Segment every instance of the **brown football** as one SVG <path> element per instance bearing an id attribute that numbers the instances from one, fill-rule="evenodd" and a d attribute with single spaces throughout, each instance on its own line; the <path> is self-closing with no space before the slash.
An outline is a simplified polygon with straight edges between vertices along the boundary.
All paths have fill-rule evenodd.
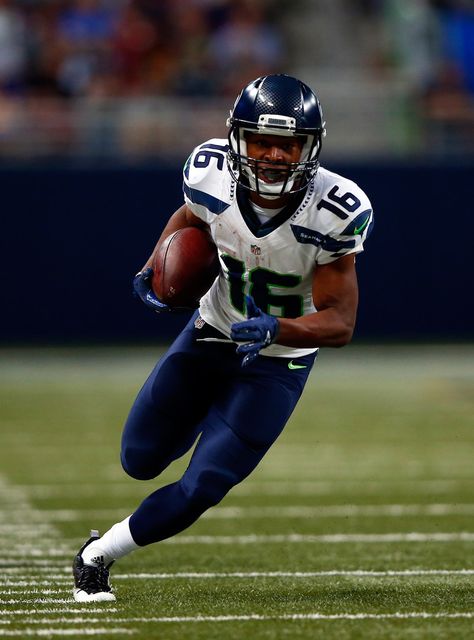
<path id="1" fill-rule="evenodd" d="M 200 298 L 209 290 L 219 271 L 219 263 L 217 250 L 209 233 L 205 230 L 195 227 L 186 227 L 175 232 L 165 239 L 154 256 L 152 266 L 154 272 L 152 282 L 153 290 L 160 300 L 171 307 L 198 308 Z"/>

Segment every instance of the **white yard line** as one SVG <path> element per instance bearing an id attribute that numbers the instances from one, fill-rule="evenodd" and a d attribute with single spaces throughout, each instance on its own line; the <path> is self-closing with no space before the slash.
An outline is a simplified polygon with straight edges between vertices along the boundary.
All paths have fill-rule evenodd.
<path id="1" fill-rule="evenodd" d="M 9 595 L 14 596 L 19 594 L 19 593 L 23 594 L 36 595 L 47 595 L 64 593 L 66 588 L 62 588 L 53 589 L 49 588 L 45 589 L 38 589 L 38 585 L 34 585 L 33 588 L 25 588 L 25 586 L 21 584 L 17 584 L 13 583 L 13 585 L 6 589 L 0 589 L 0 595 L 4 596 Z M 6 583 L 0 583 L 2 586 Z"/>
<path id="2" fill-rule="evenodd" d="M 71 555 L 70 548 L 64 545 L 59 533 L 44 516 L 40 523 L 33 524 L 37 512 L 30 504 L 25 490 L 10 485 L 4 477 L 0 476 L 0 558 L 2 565 L 0 584 L 4 586 L 22 588 L 27 585 L 36 587 L 34 591 L 24 591 L 3 590 L 0 605 L 20 605 L 22 609 L 0 608 L 2 622 L 13 616 L 31 615 L 38 611 L 44 615 L 50 613 L 66 613 L 69 609 L 77 613 L 77 608 L 71 608 L 71 598 L 57 597 L 66 594 L 59 589 L 50 589 L 55 585 L 50 570 L 59 562 L 64 566 L 64 558 Z M 1 629 L 0 636 L 51 636 L 47 629 L 40 629 L 13 631 Z M 46 580 L 29 580 L 30 574 L 39 568 L 49 571 L 45 576 Z M 56 629 L 52 635 L 70 635 L 70 629 L 58 634 Z M 18 522 L 12 522 L 12 514 L 18 514 Z M 85 633 L 82 628 L 79 635 L 98 635 Z M 13 580 L 16 575 L 20 580 Z"/>
<path id="3" fill-rule="evenodd" d="M 111 635 L 131 635 L 137 632 L 136 631 L 123 628 L 106 628 L 86 629 L 82 627 L 81 628 L 67 629 L 55 629 L 51 628 L 39 629 L 31 629 L 27 628 L 22 630 L 8 630 L 0 629 L 0 636 L 9 637 L 34 637 L 69 636 L 73 637 L 82 636 Z"/>
<path id="4" fill-rule="evenodd" d="M 116 613 L 118 609 L 112 608 L 75 606 L 65 590 L 70 582 L 71 539 L 66 545 L 50 522 L 66 522 L 84 518 L 115 519 L 123 515 L 123 510 L 78 510 L 64 509 L 43 511 L 32 507 L 29 502 L 26 487 L 12 486 L 0 476 L 0 500 L 3 512 L 0 518 L 0 557 L 4 565 L 0 584 L 3 588 L 0 592 L 0 636 L 22 637 L 87 636 L 129 634 L 136 632 L 116 625 L 143 622 L 209 622 L 249 620 L 308 620 L 418 618 L 473 618 L 473 613 L 324 614 L 320 613 L 301 614 L 222 616 L 187 616 L 143 618 L 120 618 L 106 617 Z M 443 504 L 426 505 L 339 505 L 268 507 L 221 507 L 209 512 L 208 518 L 224 519 L 272 517 L 287 518 L 378 516 L 400 517 L 405 515 L 414 516 L 474 515 L 474 504 Z M 328 543 L 459 542 L 474 542 L 474 532 L 424 533 L 405 533 L 304 535 L 294 534 L 227 536 L 180 536 L 164 541 L 164 544 L 230 544 L 234 545 L 278 543 Z M 230 578 L 252 579 L 265 578 L 320 578 L 332 576 L 366 578 L 417 576 L 472 576 L 474 570 L 414 569 L 413 570 L 375 571 L 370 570 L 297 572 L 214 572 L 142 573 L 113 575 L 117 580 L 136 579 L 207 579 Z M 300 483 L 294 484 L 302 493 L 325 490 L 341 483 Z M 80 622 L 111 623 L 112 627 L 74 628 L 68 626 Z M 19 618 L 31 626 L 21 630 L 6 629 L 8 623 Z M 291 484 L 277 482 L 277 489 L 283 494 Z M 44 616 L 57 615 L 61 618 L 55 622 Z M 270 483 L 264 486 L 270 494 L 275 483 Z M 40 574 L 37 579 L 28 577 L 31 571 Z M 51 628 L 59 623 L 67 628 Z M 51 589 L 54 585 L 65 588 Z"/>
<path id="5" fill-rule="evenodd" d="M 69 607 L 63 607 L 37 608 L 33 607 L 26 609 L 0 609 L 0 616 L 8 618 L 8 617 L 23 616 L 37 614 L 53 614 L 80 613 L 86 615 L 104 613 L 105 609 L 109 613 L 114 613 L 119 610 L 115 608 L 102 608 L 85 606 L 80 604 L 73 606 L 74 604 L 71 599 Z"/>
<path id="6" fill-rule="evenodd" d="M 140 617 L 120 618 L 105 617 L 87 619 L 87 624 L 103 624 L 109 622 L 117 624 L 137 623 L 202 622 L 265 621 L 286 620 L 290 621 L 309 620 L 355 620 L 404 619 L 470 619 L 474 618 L 474 612 L 440 612 L 436 613 L 426 612 L 410 612 L 404 613 L 396 612 L 391 614 L 349 613 L 328 614 L 318 613 L 267 615 L 253 614 L 243 615 L 203 616 L 161 617 Z M 85 621 L 82 617 L 76 618 L 59 618 L 53 621 L 49 619 L 39 619 L 29 618 L 25 620 L 25 624 L 77 624 Z"/>
<path id="7" fill-rule="evenodd" d="M 442 569 L 410 569 L 406 570 L 338 570 L 295 572 L 285 571 L 222 572 L 185 572 L 167 573 L 150 572 L 113 574 L 113 580 L 163 580 L 186 579 L 224 579 L 231 578 L 244 579 L 267 578 L 300 578 L 351 577 L 359 578 L 412 577 L 431 577 L 442 576 L 469 577 L 474 575 L 474 569 L 460 569 L 456 570 Z M 0 593 L 13 596 L 19 593 L 45 595 L 67 593 L 70 582 L 69 576 L 61 575 L 51 575 L 48 581 L 35 579 L 3 582 L 0 579 L 0 585 L 10 587 Z M 54 583 L 62 583 L 62 588 L 54 589 L 37 589 L 43 585 L 47 587 Z M 19 602 L 24 603 L 31 601 L 31 598 L 24 598 Z M 39 603 L 37 598 L 34 603 Z M 69 598 L 66 602 L 70 602 Z"/>
<path id="8" fill-rule="evenodd" d="M 361 570 L 339 570 L 304 572 L 287 572 L 283 571 L 263 572 L 191 572 L 163 573 L 140 573 L 118 574 L 113 576 L 114 580 L 133 579 L 155 579 L 159 580 L 174 579 L 200 579 L 237 578 L 250 579 L 263 577 L 264 578 L 302 578 L 325 577 L 369 577 L 367 578 L 390 577 L 443 576 L 470 576 L 474 575 L 474 570 L 467 569 L 455 570 L 423 570 L 389 570 L 383 571 Z"/>
<path id="9" fill-rule="evenodd" d="M 301 480 L 270 480 L 253 483 L 252 481 L 243 483 L 234 489 L 233 495 L 239 496 L 268 495 L 326 495 L 341 492 L 346 492 L 362 494 L 367 493 L 384 493 L 388 490 L 397 491 L 409 490 L 411 496 L 415 493 L 432 494 L 446 493 L 464 487 L 471 487 L 474 482 L 472 478 L 446 479 L 422 479 L 418 478 L 402 479 L 398 478 L 373 481 L 372 479 L 356 478 L 352 480 L 344 479 L 307 481 Z"/>
<path id="10" fill-rule="evenodd" d="M 39 605 L 46 605 L 71 604 L 72 598 L 64 598 L 46 597 L 32 598 L 22 597 L 18 598 L 0 599 L 0 605 L 11 605 L 16 604 L 27 605 L 29 604 L 35 607 Z"/>
<path id="11" fill-rule="evenodd" d="M 285 620 L 289 621 L 310 620 L 363 620 L 404 619 L 470 619 L 474 618 L 474 612 L 437 613 L 423 612 L 409 612 L 405 613 L 397 612 L 392 614 L 348 613 L 328 614 L 316 613 L 269 615 L 252 614 L 247 615 L 199 616 L 188 616 L 141 618 L 133 618 L 128 620 L 131 622 L 144 622 L 148 621 L 157 623 L 160 622 L 217 622 L 240 621 L 264 621 Z"/>
<path id="12" fill-rule="evenodd" d="M 29 558 L 70 558 L 72 563 L 71 548 L 59 545 L 53 536 L 48 536 L 47 539 L 38 543 L 20 544 L 11 543 L 7 549 L 0 542 L 0 557 L 7 558 L 17 558 L 19 562 L 23 562 L 27 570 L 26 564 L 30 564 Z M 25 558 L 29 559 L 25 564 Z M 55 544 L 54 548 L 51 547 Z"/>
<path id="13" fill-rule="evenodd" d="M 71 567 L 69 566 L 65 567 L 64 560 L 52 559 L 39 560 L 35 558 L 22 562 L 18 560 L 18 556 L 14 556 L 13 559 L 5 560 L 7 559 L 2 559 L 2 564 L 7 566 L 2 567 L 1 574 L 12 574 L 23 573 L 26 569 L 29 573 L 32 569 L 40 571 L 54 568 L 56 571 L 61 569 L 66 572 L 70 573 Z M 0 550 L 0 556 L 4 555 L 3 554 L 2 550 Z"/>
<path id="14" fill-rule="evenodd" d="M 453 516 L 474 516 L 474 504 L 470 503 L 462 504 L 434 503 L 436 504 L 398 504 L 364 505 L 345 504 L 341 505 L 262 506 L 248 507 L 216 507 L 203 514 L 202 519 L 237 519 L 246 518 L 259 519 L 276 518 L 280 519 L 289 518 L 336 518 L 359 517 L 391 517 L 424 516 L 428 517 Z M 12 521 L 46 522 L 67 522 L 93 520 L 122 520 L 125 514 L 124 509 L 104 509 L 98 510 L 82 509 L 31 510 L 27 511 L 23 510 L 14 509 L 4 511 L 4 517 L 8 517 Z M 36 525 L 23 526 L 23 530 L 16 531 L 16 535 L 29 538 Z M 8 534 L 14 532 L 17 525 L 0 525 L 0 533 Z M 50 525 L 43 525 L 43 530 L 47 533 Z"/>
<path id="15" fill-rule="evenodd" d="M 97 623 L 112 622 L 116 624 L 137 623 L 181 623 L 214 622 L 255 621 L 322 621 L 345 620 L 399 620 L 422 619 L 428 620 L 433 619 L 474 619 L 474 612 L 399 612 L 379 614 L 365 613 L 344 613 L 328 614 L 316 612 L 312 613 L 269 615 L 256 614 L 238 615 L 211 615 L 156 617 L 105 618 L 87 619 L 87 623 Z M 50 624 L 54 621 L 38 620 L 39 625 L 45 622 Z M 68 623 L 67 619 L 63 619 L 57 623 Z M 36 620 L 32 619 L 27 622 L 34 625 Z"/>
<path id="16" fill-rule="evenodd" d="M 72 582 L 70 576 L 57 576 L 48 574 L 48 580 L 32 578 L 27 580 L 21 578 L 17 581 L 11 580 L 2 580 L 0 577 L 0 585 L 3 587 L 14 587 L 22 590 L 26 587 L 34 587 L 36 588 L 43 587 L 49 588 L 53 584 L 60 582 L 64 583 L 63 587 L 60 591 L 64 591 L 65 585 L 69 585 L 72 589 Z M 47 590 L 40 589 L 40 593 L 45 593 Z"/>
<path id="17" fill-rule="evenodd" d="M 0 585 L 3 587 L 16 587 L 20 588 L 33 586 L 38 587 L 44 586 L 49 587 L 59 581 L 66 581 L 72 584 L 71 581 L 71 575 L 68 570 L 67 576 L 66 574 L 54 574 L 50 572 L 47 573 L 48 578 L 47 580 L 40 576 L 33 578 L 24 579 L 24 572 L 21 573 L 18 580 L 12 579 L 12 577 L 6 578 L 0 577 Z M 41 593 L 45 593 L 42 589 Z"/>
<path id="18" fill-rule="evenodd" d="M 4 476 L 0 476 L 0 556 L 2 557 L 13 548 L 29 551 L 36 550 L 44 555 L 50 555 L 50 550 L 52 546 L 52 539 L 59 539 L 59 532 L 43 519 L 41 522 L 32 524 L 29 520 L 30 515 L 35 513 L 36 511 L 29 502 L 26 490 L 16 485 L 11 485 Z M 12 522 L 11 516 L 16 513 L 21 516 L 22 520 L 16 523 Z"/>
<path id="19" fill-rule="evenodd" d="M 281 543 L 287 544 L 300 543 L 317 543 L 326 544 L 349 543 L 364 543 L 368 544 L 402 542 L 410 543 L 421 542 L 474 542 L 474 532 L 442 533 L 438 532 L 428 533 L 411 532 L 409 533 L 362 534 L 330 534 L 316 535 L 294 534 L 259 535 L 253 534 L 237 536 L 213 536 L 209 535 L 179 536 L 162 541 L 161 544 L 181 545 L 192 544 L 215 545 L 213 544 L 234 545 Z"/>
<path id="20" fill-rule="evenodd" d="M 474 504 L 433 504 L 429 505 L 417 504 L 409 505 L 405 504 L 361 505 L 347 504 L 343 505 L 302 506 L 250 507 L 223 507 L 208 511 L 204 515 L 212 519 L 257 518 L 329 518 L 367 516 L 376 517 L 431 516 L 474 515 Z"/>
<path id="21" fill-rule="evenodd" d="M 0 534 L 7 535 L 15 535 L 15 538 L 28 537 L 35 531 L 37 535 L 42 534 L 48 534 L 51 526 L 39 523 L 32 524 L 24 521 L 28 519 L 29 515 L 35 511 L 28 511 L 25 509 L 17 509 L 16 506 L 11 505 L 8 507 L 2 505 L 2 518 L 10 521 L 7 523 L 0 523 Z M 22 522 L 18 523 L 11 523 L 10 518 L 16 514 L 23 518 Z"/>
<path id="22" fill-rule="evenodd" d="M 363 613 L 351 614 L 347 613 L 333 614 L 312 613 L 304 614 L 286 614 L 275 616 L 268 616 L 256 614 L 245 616 L 208 616 L 156 618 L 151 620 L 155 622 L 203 622 L 207 621 L 216 622 L 220 621 L 255 620 L 339 620 L 402 619 L 445 619 L 465 618 L 470 619 L 474 617 L 474 612 L 442 613 L 416 612 L 398 613 L 390 614 L 375 614 Z"/>
<path id="23" fill-rule="evenodd" d="M 351 480 L 278 480 L 279 479 L 256 481 L 250 480 L 236 487 L 233 491 L 233 496 L 262 495 L 325 495 L 340 491 L 353 491 L 356 487 L 358 493 L 370 492 L 390 489 L 395 490 L 409 489 L 410 493 L 444 493 L 464 487 L 472 487 L 474 482 L 473 478 L 435 479 L 411 478 L 407 479 L 397 478 L 374 481 L 370 479 L 359 478 Z M 68 496 L 79 497 L 97 497 L 97 485 L 93 483 L 83 483 L 79 484 L 71 483 L 51 483 L 38 485 L 12 485 L 15 490 L 22 491 L 35 498 L 43 499 Z M 132 496 L 142 495 L 141 485 L 131 482 L 118 481 L 105 485 L 104 491 L 107 495 Z M 0 484 L 0 500 L 5 491 Z"/>
<path id="24" fill-rule="evenodd" d="M 216 544 L 227 545 L 268 544 L 289 544 L 312 543 L 326 544 L 355 543 L 375 544 L 382 543 L 409 543 L 428 542 L 439 543 L 462 542 L 474 542 L 474 532 L 400 532 L 377 534 L 360 533 L 350 534 L 337 533 L 331 534 L 282 534 L 264 535 L 250 534 L 237 536 L 215 535 L 180 535 L 164 540 L 159 544 L 172 545 L 212 545 Z M 20 551 L 2 549 L 0 543 L 0 557 L 14 558 L 20 563 L 27 557 L 25 571 L 30 563 L 29 557 L 53 555 L 56 559 L 62 558 L 69 560 L 71 555 L 70 549 L 45 549 L 33 547 L 21 547 Z M 48 569 L 48 563 L 43 557 L 40 562 L 34 570 L 38 570 L 43 566 Z M 62 562 L 55 561 L 52 557 L 50 566 L 62 566 Z"/>
<path id="25" fill-rule="evenodd" d="M 159 544 L 172 545 L 210 545 L 217 544 L 228 545 L 265 544 L 269 543 L 282 544 L 317 543 L 323 544 L 356 543 L 360 542 L 368 544 L 387 543 L 406 543 L 429 542 L 439 543 L 462 542 L 474 542 L 474 532 L 400 532 L 377 534 L 360 533 L 350 534 L 337 533 L 331 534 L 282 534 L 264 535 L 250 534 L 237 536 L 215 535 L 180 535 L 163 541 Z M 62 566 L 63 562 L 58 558 L 70 559 L 71 553 L 70 548 L 45 549 L 33 546 L 21 547 L 21 552 L 5 550 L 0 542 L 0 556 L 17 559 L 16 564 L 21 563 L 26 556 L 28 560 L 25 564 L 25 571 L 31 562 L 30 558 L 37 556 L 52 556 L 50 566 Z M 36 566 L 38 570 L 43 566 L 48 569 L 48 560 L 44 558 L 39 559 Z"/>

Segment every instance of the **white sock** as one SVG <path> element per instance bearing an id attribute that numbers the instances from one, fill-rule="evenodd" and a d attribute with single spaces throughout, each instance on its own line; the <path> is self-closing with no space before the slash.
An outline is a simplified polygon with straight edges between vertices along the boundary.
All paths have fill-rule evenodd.
<path id="1" fill-rule="evenodd" d="M 122 557 L 135 550 L 140 547 L 134 541 L 131 534 L 129 524 L 130 515 L 128 518 L 114 525 L 100 538 L 86 547 L 82 554 L 82 558 L 85 564 L 95 566 L 101 561 L 107 566 L 111 562 Z"/>

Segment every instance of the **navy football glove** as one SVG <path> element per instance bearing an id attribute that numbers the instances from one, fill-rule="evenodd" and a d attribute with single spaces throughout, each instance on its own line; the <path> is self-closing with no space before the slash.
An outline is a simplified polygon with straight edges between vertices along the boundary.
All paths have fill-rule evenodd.
<path id="1" fill-rule="evenodd" d="M 246 343 L 237 347 L 237 353 L 245 354 L 241 366 L 245 366 L 252 362 L 259 354 L 260 350 L 267 347 L 274 342 L 277 337 L 279 329 L 279 323 L 277 318 L 263 312 L 255 303 L 251 296 L 246 296 L 247 308 L 247 320 L 239 323 L 234 323 L 231 327 L 231 337 L 233 341 Z"/>
<path id="2" fill-rule="evenodd" d="M 153 268 L 148 267 L 136 275 L 133 281 L 133 286 L 135 294 L 142 300 L 146 306 L 157 313 L 166 312 L 170 312 L 171 308 L 166 304 L 160 301 L 154 293 L 152 289 L 151 282 L 153 275 Z"/>

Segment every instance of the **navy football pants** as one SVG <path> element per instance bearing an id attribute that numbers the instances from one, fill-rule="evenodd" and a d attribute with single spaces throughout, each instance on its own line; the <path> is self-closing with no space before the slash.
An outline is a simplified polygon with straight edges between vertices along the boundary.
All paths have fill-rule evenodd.
<path id="1" fill-rule="evenodd" d="M 172 536 L 189 526 L 207 509 L 221 501 L 228 491 L 253 471 L 283 429 L 301 394 L 315 358 L 315 354 L 292 360 L 305 368 L 289 369 L 290 359 L 260 356 L 246 368 L 241 367 L 242 356 L 235 353 L 236 344 L 205 340 L 225 337 L 207 324 L 201 329 L 194 328 L 196 313 L 148 378 L 133 404 L 123 432 L 121 458 L 124 469 L 132 477 L 144 480 L 156 477 L 172 462 L 190 449 L 200 434 L 199 440 L 186 470 L 180 480 L 157 490 L 145 499 L 129 520 L 132 537 L 138 545 L 146 545 Z"/>

